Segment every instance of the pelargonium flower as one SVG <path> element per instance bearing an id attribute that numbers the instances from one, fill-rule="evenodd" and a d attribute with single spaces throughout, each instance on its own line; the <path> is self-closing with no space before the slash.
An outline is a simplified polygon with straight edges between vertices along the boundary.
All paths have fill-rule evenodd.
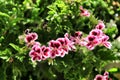
<path id="1" fill-rule="evenodd" d="M 106 48 L 111 49 L 112 45 L 111 43 L 107 41 L 108 42 L 104 42 L 103 44 Z"/>
<path id="2" fill-rule="evenodd" d="M 73 42 L 75 43 L 73 44 L 80 44 L 81 39 L 82 35 L 82 32 L 80 31 L 76 31 L 73 36 L 70 36 L 70 40 Z"/>
<path id="3" fill-rule="evenodd" d="M 94 80 L 104 80 L 102 75 L 99 74 L 95 76 L 97 77 L 94 78 Z"/>
<path id="4" fill-rule="evenodd" d="M 104 34 L 103 34 L 100 39 L 101 39 L 101 41 L 102 43 L 108 41 L 109 40 L 109 36 L 108 36 Z"/>
<path id="5" fill-rule="evenodd" d="M 111 49 L 112 45 L 108 40 L 109 38 L 109 36 L 108 36 L 104 34 L 104 36 L 103 34 L 101 38 L 100 39 L 101 45 L 104 45 L 106 48 Z"/>
<path id="6" fill-rule="evenodd" d="M 37 41 L 36 44 L 35 43 L 32 47 L 32 49 L 29 53 L 29 55 L 32 59 L 32 61 L 41 61 L 42 59 L 42 51 L 39 43 Z"/>
<path id="7" fill-rule="evenodd" d="M 88 42 L 92 42 L 92 44 L 97 45 L 99 45 L 100 41 L 99 43 L 99 38 L 95 36 L 91 35 L 90 35 L 86 38 L 88 38 Z"/>
<path id="8" fill-rule="evenodd" d="M 33 46 L 31 52 L 30 50 L 29 55 L 32 59 L 32 61 L 37 61 L 35 60 L 40 61 L 42 60 L 41 50 L 40 46 L 35 46 L 37 45 Z"/>
<path id="9" fill-rule="evenodd" d="M 99 74 L 95 76 L 94 80 L 111 80 L 111 78 L 109 78 L 109 74 L 110 73 L 106 72 L 102 75 Z"/>
<path id="10" fill-rule="evenodd" d="M 30 43 L 31 41 L 35 41 L 38 37 L 39 36 L 35 33 L 30 33 L 26 35 L 25 41 L 26 43 Z"/>
<path id="11" fill-rule="evenodd" d="M 104 34 L 103 33 L 101 30 L 97 29 L 94 29 L 90 31 L 90 35 L 93 35 L 98 37 Z"/>
<path id="12" fill-rule="evenodd" d="M 50 57 L 50 48 L 45 46 L 41 46 L 42 54 L 42 60 L 45 60 Z"/>
<path id="13" fill-rule="evenodd" d="M 90 13 L 88 12 L 89 11 L 82 8 L 84 7 L 80 6 L 80 11 L 81 11 L 80 15 L 83 16 L 89 17 L 90 15 Z"/>
<path id="14" fill-rule="evenodd" d="M 82 38 L 80 42 L 79 43 L 80 46 L 86 46 L 88 43 L 85 38 Z"/>
<path id="15" fill-rule="evenodd" d="M 37 61 L 35 60 L 40 61 L 41 61 L 42 58 L 41 55 L 38 55 L 40 54 L 34 51 L 32 49 L 29 54 L 32 59 L 32 61 Z"/>
<path id="16" fill-rule="evenodd" d="M 86 39 L 87 43 L 85 46 L 90 50 L 93 50 L 95 47 L 96 46 L 99 44 L 99 40 L 96 36 L 92 35 L 88 35 Z"/>
<path id="17" fill-rule="evenodd" d="M 52 58 L 56 58 L 54 57 L 59 56 L 61 55 L 61 43 L 58 41 L 52 40 L 49 42 L 49 46 L 51 50 L 50 55 L 51 53 L 50 57 Z"/>
<path id="18" fill-rule="evenodd" d="M 41 46 L 40 42 L 35 41 L 34 44 L 35 45 Z"/>
<path id="19" fill-rule="evenodd" d="M 41 49 L 39 45 L 33 45 L 32 50 L 34 50 L 36 52 L 41 53 Z"/>
<path id="20" fill-rule="evenodd" d="M 69 45 L 70 50 L 75 50 L 76 49 L 75 44 L 76 43 L 71 40 L 71 36 L 66 33 L 64 36 L 65 39 L 68 43 L 68 47 Z"/>
<path id="21" fill-rule="evenodd" d="M 95 45 L 91 42 L 90 42 L 85 45 L 89 50 L 93 50 L 95 47 Z"/>
<path id="22" fill-rule="evenodd" d="M 61 55 L 59 56 L 64 57 L 65 54 L 68 54 L 69 51 L 73 49 L 74 45 L 72 43 L 69 39 L 65 37 L 66 38 L 59 38 L 55 41 L 59 41 L 61 44 Z"/>
<path id="23" fill-rule="evenodd" d="M 93 42 L 96 38 L 96 37 L 92 35 L 88 35 L 87 38 L 88 43 L 89 42 Z"/>
<path id="24" fill-rule="evenodd" d="M 45 46 L 41 46 L 37 44 L 33 45 L 32 49 L 29 54 L 29 55 L 32 59 L 32 61 L 38 61 L 45 60 L 50 57 L 50 48 Z"/>
<path id="25" fill-rule="evenodd" d="M 105 73 L 102 75 L 107 76 L 110 74 L 108 72 L 103 72 Z"/>
<path id="26" fill-rule="evenodd" d="M 98 29 L 103 30 L 105 28 L 105 24 L 101 21 L 96 25 L 96 29 Z"/>
<path id="27" fill-rule="evenodd" d="M 77 31 L 74 33 L 74 37 L 78 37 L 81 38 L 82 34 L 82 32 L 81 31 Z"/>
<path id="28" fill-rule="evenodd" d="M 61 51 L 60 57 L 64 57 L 66 55 L 64 54 L 68 54 L 69 53 L 64 50 L 62 48 Z"/>
<path id="29" fill-rule="evenodd" d="M 67 54 L 70 49 L 68 45 L 69 43 L 69 41 L 64 38 L 59 38 L 55 41 L 59 41 L 61 44 L 61 49 L 63 49 Z"/>

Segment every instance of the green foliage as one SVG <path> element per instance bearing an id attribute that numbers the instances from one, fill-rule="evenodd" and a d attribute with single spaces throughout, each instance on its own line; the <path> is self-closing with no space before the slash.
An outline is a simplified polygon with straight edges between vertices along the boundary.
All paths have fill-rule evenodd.
<path id="1" fill-rule="evenodd" d="M 120 2 L 118 1 L 119 5 L 112 5 L 114 4 L 112 3 L 116 1 L 108 0 L 0 0 L 0 65 L 0 80 L 93 80 L 96 74 L 101 73 L 106 70 L 111 73 L 110 77 L 114 80 L 118 78 L 114 76 L 114 72 L 120 73 L 119 68 L 120 70 L 120 67 L 116 66 L 113 67 L 109 69 L 104 67 L 108 64 L 108 67 L 110 62 L 114 63 L 115 62 L 120 63 L 120 40 L 117 35 L 120 33 L 119 23 L 120 21 Z M 90 51 L 84 47 L 78 47 L 76 52 L 71 52 L 63 58 L 61 58 L 57 57 L 57 58 L 53 60 L 49 59 L 45 61 L 37 62 L 32 62 L 29 56 L 29 50 L 30 50 L 26 45 L 24 41 L 25 35 L 25 29 L 29 29 L 38 33 L 39 37 L 38 41 L 42 44 L 48 45 L 47 44 L 47 42 L 53 39 L 57 39 L 59 37 L 63 37 L 66 32 L 70 33 L 71 34 L 76 31 L 82 31 L 86 36 L 90 31 L 91 29 L 95 28 L 95 27 L 98 22 L 98 20 L 103 20 L 106 25 L 106 27 L 104 31 L 110 38 L 110 42 L 112 42 L 112 49 L 110 49 L 110 50 L 100 46 L 96 47 L 93 51 Z M 82 6 L 86 9 L 91 13 L 91 17 L 84 17 L 80 16 L 80 12 L 79 7 Z M 114 16 L 117 15 L 119 16 Z"/>

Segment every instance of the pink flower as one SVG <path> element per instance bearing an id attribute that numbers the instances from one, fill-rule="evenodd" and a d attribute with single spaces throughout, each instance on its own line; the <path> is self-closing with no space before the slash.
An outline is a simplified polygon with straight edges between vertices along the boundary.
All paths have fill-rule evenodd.
<path id="1" fill-rule="evenodd" d="M 82 32 L 78 31 L 76 31 L 73 36 L 69 36 L 69 38 L 67 37 L 71 42 L 70 43 L 72 42 L 74 45 L 79 45 L 80 44 L 80 40 L 82 36 Z M 74 46 L 74 48 L 75 48 L 75 47 Z"/>
<path id="2" fill-rule="evenodd" d="M 108 40 L 110 38 L 106 35 L 104 35 L 100 38 L 101 44 L 102 46 L 103 44 L 106 48 L 111 49 L 112 45 Z"/>
<path id="3" fill-rule="evenodd" d="M 60 56 L 61 52 L 61 43 L 58 41 L 51 40 L 49 43 L 49 46 L 51 50 L 50 53 L 51 55 L 50 56 L 51 58 L 55 58 L 56 56 Z"/>
<path id="4" fill-rule="evenodd" d="M 45 60 L 50 57 L 50 48 L 45 46 L 43 46 L 41 47 L 42 53 L 42 60 Z"/>
<path id="5" fill-rule="evenodd" d="M 41 54 L 33 50 L 31 50 L 29 54 L 29 55 L 32 59 L 32 61 L 41 61 L 42 59 L 42 58 Z"/>
<path id="6" fill-rule="evenodd" d="M 71 43 L 73 43 L 67 38 L 59 38 L 55 41 L 59 41 L 61 44 L 61 50 L 60 48 L 61 52 L 61 55 L 59 56 L 64 57 L 66 53 L 67 55 L 70 49 L 71 51 L 73 46 Z"/>
<path id="7" fill-rule="evenodd" d="M 67 52 L 70 50 L 72 50 L 74 46 L 74 43 L 72 42 L 67 38 L 58 38 L 57 41 L 59 41 L 61 44 L 61 48 L 63 49 Z"/>
<path id="8" fill-rule="evenodd" d="M 42 56 L 41 51 L 42 53 L 40 46 L 38 45 L 33 45 L 32 49 L 29 53 L 29 55 L 32 59 L 32 61 L 41 61 L 42 60 Z"/>
<path id="9" fill-rule="evenodd" d="M 82 8 L 84 7 L 80 6 L 80 11 L 81 11 L 80 15 L 83 16 L 89 17 L 90 15 L 90 13 L 88 12 L 89 11 Z"/>
<path id="10" fill-rule="evenodd" d="M 109 79 L 109 74 L 110 73 L 106 72 L 102 75 L 99 74 L 95 76 L 94 80 L 107 80 L 111 80 L 111 78 Z"/>
<path id="11" fill-rule="evenodd" d="M 41 44 L 40 43 L 36 41 L 35 43 L 34 41 L 34 45 L 36 45 L 40 46 Z"/>
<path id="12" fill-rule="evenodd" d="M 64 57 L 66 53 L 67 54 L 68 54 L 65 50 L 61 49 L 61 52 L 60 57 Z"/>
<path id="13" fill-rule="evenodd" d="M 106 48 L 111 49 L 112 45 L 111 43 L 107 41 L 108 42 L 104 42 L 103 44 Z"/>
<path id="14" fill-rule="evenodd" d="M 101 21 L 96 25 L 96 29 L 98 29 L 103 30 L 105 27 L 104 23 Z"/>
<path id="15" fill-rule="evenodd" d="M 31 41 L 35 41 L 38 37 L 39 36 L 35 33 L 30 33 L 26 35 L 25 41 L 26 43 L 30 43 Z"/>
<path id="16" fill-rule="evenodd" d="M 99 74 L 95 76 L 97 77 L 94 78 L 94 80 L 104 80 L 102 75 Z"/>
<path id="17" fill-rule="evenodd" d="M 74 33 L 74 37 L 78 37 L 81 38 L 82 34 L 82 32 L 81 31 L 77 31 Z"/>
<path id="18" fill-rule="evenodd" d="M 65 37 L 69 38 L 71 36 L 67 33 L 65 33 L 64 36 Z"/>
<path id="19" fill-rule="evenodd" d="M 103 43 L 109 40 L 109 36 L 105 35 L 106 34 L 103 34 L 100 39 L 101 39 L 102 44 Z"/>
<path id="20" fill-rule="evenodd" d="M 61 47 L 61 43 L 59 41 L 51 40 L 49 43 L 49 47 L 52 48 L 56 48 L 57 49 Z"/>
<path id="21" fill-rule="evenodd" d="M 75 44 L 74 42 L 69 39 L 70 38 L 65 37 L 65 40 L 69 41 L 68 42 L 69 50 L 72 51 L 76 49 Z"/>
<path id="22" fill-rule="evenodd" d="M 90 50 L 93 50 L 95 47 L 96 46 L 100 43 L 98 38 L 96 36 L 92 35 L 88 35 L 86 39 L 87 43 L 85 46 Z"/>
<path id="23" fill-rule="evenodd" d="M 107 76 L 110 74 L 108 72 L 103 72 L 105 73 L 102 75 Z"/>
<path id="24" fill-rule="evenodd" d="M 83 38 L 79 43 L 79 45 L 84 46 L 86 46 L 88 44 L 86 40 Z"/>
<path id="25" fill-rule="evenodd" d="M 52 59 L 56 57 L 56 56 L 61 54 L 62 53 L 57 50 L 51 50 L 50 53 L 50 58 L 52 58 Z"/>
<path id="26" fill-rule="evenodd" d="M 59 41 L 61 44 L 61 49 L 62 49 L 66 52 L 68 52 L 70 50 L 69 45 L 68 47 L 69 41 L 67 39 L 63 38 L 59 38 L 55 41 Z"/>
<path id="27" fill-rule="evenodd" d="M 76 48 L 74 44 L 75 44 L 74 40 L 72 40 L 72 36 L 70 36 L 67 32 L 64 36 L 66 41 L 68 42 L 68 47 L 69 45 L 70 50 L 75 50 Z M 73 39 L 74 39 L 74 38 L 73 37 Z"/>
<path id="28" fill-rule="evenodd" d="M 88 35 L 87 40 L 87 41 L 92 42 L 96 39 L 96 37 L 92 35 Z"/>
<path id="29" fill-rule="evenodd" d="M 32 50 L 34 50 L 36 52 L 41 53 L 41 49 L 39 45 L 33 45 Z"/>
<path id="30" fill-rule="evenodd" d="M 95 47 L 95 45 L 91 42 L 90 42 L 85 45 L 89 50 L 93 50 Z"/>
<path id="31" fill-rule="evenodd" d="M 98 45 L 99 44 L 99 40 L 96 36 L 90 35 L 88 35 L 87 38 L 87 42 L 90 42 L 94 45 Z"/>
<path id="32" fill-rule="evenodd" d="M 94 29 L 90 31 L 90 35 L 93 35 L 98 37 L 104 34 L 103 33 L 101 30 L 97 29 Z"/>
<path id="33" fill-rule="evenodd" d="M 30 57 L 32 57 L 32 61 L 38 61 L 45 60 L 50 57 L 50 48 L 45 46 L 40 47 L 37 43 L 36 45 L 33 45 L 32 49 L 29 54 Z"/>

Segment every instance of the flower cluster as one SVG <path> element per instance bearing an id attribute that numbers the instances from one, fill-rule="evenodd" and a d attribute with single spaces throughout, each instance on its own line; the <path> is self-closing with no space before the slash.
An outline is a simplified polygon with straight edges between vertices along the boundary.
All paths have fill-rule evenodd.
<path id="1" fill-rule="evenodd" d="M 93 50 L 97 45 L 102 45 L 109 49 L 110 49 L 112 45 L 111 44 L 108 40 L 109 38 L 109 36 L 105 35 L 102 30 L 106 27 L 105 26 L 103 22 L 101 21 L 96 25 L 95 29 L 92 29 L 87 37 L 82 38 L 82 32 L 78 31 L 75 32 L 74 35 L 69 37 L 69 39 L 73 42 L 75 42 L 73 43 L 78 45 L 87 47 L 89 50 Z"/>
<path id="2" fill-rule="evenodd" d="M 85 46 L 86 47 L 90 50 L 92 50 L 98 45 L 102 45 L 109 49 L 110 49 L 112 45 L 110 44 L 112 43 L 108 42 L 109 36 L 105 35 L 102 30 L 106 27 L 105 26 L 103 22 L 101 21 L 97 24 L 99 25 L 96 25 L 95 29 L 92 29 L 89 34 L 88 36 L 83 38 L 82 36 L 82 32 L 80 31 L 76 31 L 73 35 L 69 35 L 68 33 L 65 34 L 63 38 L 59 38 L 55 40 L 51 40 L 48 42 L 48 46 L 43 45 L 41 46 L 42 45 L 38 42 L 34 40 L 37 40 L 38 36 L 36 33 L 30 33 L 26 34 L 25 41 L 28 44 L 26 45 L 31 47 L 32 45 L 32 48 L 29 54 L 29 55 L 32 59 L 32 61 L 36 61 L 37 59 L 37 61 L 46 60 L 48 58 L 52 58 L 52 59 L 59 56 L 62 57 L 64 57 L 67 53 L 68 55 L 69 51 L 72 51 L 76 49 L 75 45 Z"/>
<path id="3" fill-rule="evenodd" d="M 108 40 L 109 38 L 109 36 L 105 35 L 102 30 L 106 27 L 105 26 L 103 22 L 101 21 L 97 24 L 99 25 L 96 25 L 95 29 L 92 29 L 89 34 L 85 39 L 84 37 L 84 46 L 85 46 L 90 50 L 92 50 L 96 47 L 94 46 L 101 45 L 102 45 L 109 49 L 110 49 L 112 45 L 111 44 Z"/>
<path id="4" fill-rule="evenodd" d="M 32 59 L 32 61 L 37 61 L 46 60 L 48 58 L 52 58 L 52 59 L 58 56 L 62 57 L 66 56 L 64 55 L 69 53 L 68 52 L 75 49 L 74 42 L 72 42 L 72 41 L 68 39 L 67 34 L 66 34 L 64 38 L 57 38 L 59 39 L 49 41 L 48 46 L 43 45 L 42 47 L 40 43 L 35 41 L 38 37 L 39 36 L 35 33 L 30 33 L 26 35 L 25 42 L 26 42 L 28 46 L 32 46 L 32 48 L 30 52 L 29 51 L 29 55 Z"/>
<path id="5" fill-rule="evenodd" d="M 109 74 L 110 73 L 106 72 L 102 75 L 99 74 L 95 76 L 94 80 L 111 80 L 113 79 L 109 78 Z"/>
<path id="6" fill-rule="evenodd" d="M 80 6 L 80 12 L 81 10 L 80 16 L 84 16 L 89 17 L 90 15 L 90 13 L 88 12 L 89 11 L 82 8 L 84 7 Z"/>

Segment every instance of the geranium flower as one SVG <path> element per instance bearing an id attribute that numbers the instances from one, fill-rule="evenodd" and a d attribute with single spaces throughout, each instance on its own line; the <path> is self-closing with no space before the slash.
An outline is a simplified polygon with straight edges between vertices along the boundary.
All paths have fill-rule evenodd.
<path id="1" fill-rule="evenodd" d="M 98 38 L 96 36 L 92 35 L 88 35 L 86 38 L 86 40 L 87 44 L 85 45 L 89 50 L 93 50 L 95 47 L 96 46 L 100 43 Z"/>
<path id="2" fill-rule="evenodd" d="M 41 61 L 42 59 L 41 53 L 39 53 L 33 50 L 31 50 L 29 54 L 29 55 L 32 59 L 32 61 Z"/>
<path id="3" fill-rule="evenodd" d="M 75 44 L 75 43 L 76 42 L 72 41 L 71 36 L 66 33 L 64 36 L 64 37 L 66 41 L 67 42 L 68 42 L 69 49 L 71 50 L 75 50 L 76 49 Z"/>
<path id="4" fill-rule="evenodd" d="M 104 34 L 104 36 L 103 34 L 101 38 L 100 39 L 101 45 L 104 45 L 106 48 L 111 49 L 112 45 L 108 40 L 109 38 L 109 36 L 108 36 Z"/>
<path id="5" fill-rule="evenodd" d="M 44 60 L 50 57 L 50 48 L 45 46 L 43 46 L 41 47 L 42 53 L 42 60 Z"/>
<path id="6" fill-rule="evenodd" d="M 107 41 L 108 42 L 104 42 L 103 44 L 106 48 L 111 49 L 112 45 L 111 43 Z"/>
<path id="7" fill-rule="evenodd" d="M 90 13 L 88 12 L 89 11 L 82 8 L 84 7 L 80 6 L 80 11 L 81 11 L 80 15 L 83 16 L 89 17 L 90 15 Z"/>
<path id="8" fill-rule="evenodd" d="M 61 44 L 61 50 L 60 48 L 61 52 L 61 55 L 59 56 L 64 57 L 66 53 L 67 55 L 70 49 L 71 51 L 71 45 L 69 44 L 71 44 L 68 38 L 59 38 L 55 41 L 59 41 Z"/>
<path id="9" fill-rule="evenodd" d="M 32 49 L 29 53 L 29 55 L 32 59 L 32 61 L 41 61 L 42 59 L 42 53 L 41 55 L 42 51 L 39 45 L 33 45 Z"/>
<path id="10" fill-rule="evenodd" d="M 98 29 L 103 30 L 105 27 L 104 23 L 101 21 L 96 25 L 96 29 Z"/>
<path id="11" fill-rule="evenodd" d="M 54 58 L 57 56 L 60 56 L 61 52 L 61 43 L 58 41 L 51 40 L 49 43 L 49 46 L 51 50 L 50 52 L 51 56 L 49 57 Z"/>
<path id="12" fill-rule="evenodd" d="M 93 35 L 98 37 L 104 34 L 103 33 L 101 30 L 97 29 L 94 29 L 90 31 L 90 35 Z"/>
<path id="13" fill-rule="evenodd" d="M 70 40 L 73 42 L 75 43 L 73 44 L 80 44 L 81 38 L 82 36 L 82 32 L 78 31 L 76 31 L 73 36 L 70 36 Z"/>
<path id="14" fill-rule="evenodd" d="M 110 73 L 106 72 L 102 75 L 99 74 L 95 76 L 94 80 L 111 80 L 113 79 L 109 78 L 109 74 Z"/>
<path id="15" fill-rule="evenodd" d="M 30 33 L 26 35 L 25 42 L 28 43 L 32 41 L 35 41 L 38 37 L 39 36 L 35 33 Z"/>
<path id="16" fill-rule="evenodd" d="M 94 78 L 94 80 L 104 80 L 102 75 L 99 74 L 95 76 L 97 77 Z"/>

